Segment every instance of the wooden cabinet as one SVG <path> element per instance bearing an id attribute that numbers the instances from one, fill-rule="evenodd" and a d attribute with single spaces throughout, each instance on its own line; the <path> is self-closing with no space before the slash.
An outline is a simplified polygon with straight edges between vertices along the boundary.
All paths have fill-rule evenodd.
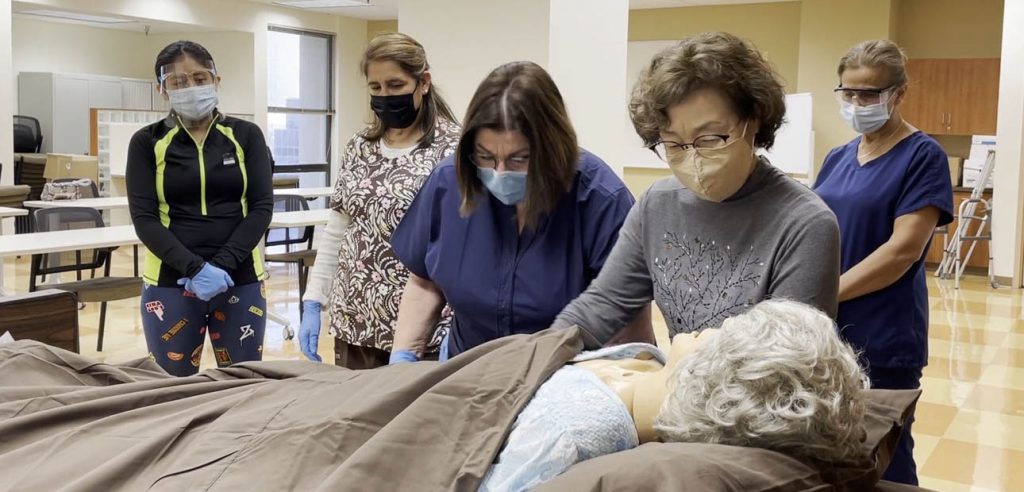
<path id="1" fill-rule="evenodd" d="M 78 304 L 76 295 L 71 292 L 51 289 L 16 295 L 0 296 L 0 333 L 9 329 L 12 336 L 17 340 L 25 339 L 38 341 L 77 353 L 79 348 Z"/>
<path id="2" fill-rule="evenodd" d="M 907 62 L 909 85 L 908 92 L 900 110 L 905 119 L 926 133 L 933 134 L 968 135 L 994 135 L 996 130 L 1000 58 L 980 58 L 976 59 L 912 59 Z"/>
<path id="3" fill-rule="evenodd" d="M 984 269 L 988 269 L 989 241 L 979 241 L 966 267 L 974 267 Z M 934 236 L 926 257 L 926 263 L 936 265 L 942 260 L 944 244 L 944 236 L 937 234 Z M 954 191 L 953 205 L 955 215 L 961 202 L 966 199 L 970 198 L 971 192 L 964 189 L 964 191 Z M 956 230 L 959 220 L 955 218 L 953 222 L 948 225 L 948 237 L 952 237 Z M 978 221 L 974 221 L 969 232 L 970 236 L 976 234 Z M 971 241 L 965 241 L 962 250 L 964 256 L 971 245 Z M 984 199 L 991 201 L 992 197 L 991 191 L 986 191 L 983 195 Z M 983 209 L 980 203 L 977 210 L 980 215 Z M 989 234 L 989 229 L 987 225 L 983 234 Z"/>

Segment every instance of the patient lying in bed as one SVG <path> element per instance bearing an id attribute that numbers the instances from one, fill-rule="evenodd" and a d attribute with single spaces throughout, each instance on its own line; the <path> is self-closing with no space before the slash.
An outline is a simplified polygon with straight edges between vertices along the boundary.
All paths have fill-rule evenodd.
<path id="1" fill-rule="evenodd" d="M 720 329 L 675 336 L 668 359 L 655 347 L 644 344 L 631 344 L 582 353 L 543 384 L 517 419 L 503 451 L 485 478 L 482 490 L 527 490 L 555 476 L 577 462 L 627 449 L 648 441 L 715 443 L 771 449 L 799 458 L 831 462 L 852 462 L 862 458 L 864 403 L 860 394 L 867 382 L 852 350 L 838 338 L 832 320 L 813 308 L 790 301 L 764 301 L 746 313 L 727 320 Z"/>
<path id="2" fill-rule="evenodd" d="M 0 463 L 4 463 L 4 488 L 24 490 L 204 489 L 335 490 L 523 490 L 550 479 L 576 462 L 630 448 L 645 440 L 713 442 L 774 449 L 793 455 L 840 461 L 860 453 L 863 376 L 850 349 L 837 340 L 831 320 L 811 308 L 783 301 L 768 301 L 725 323 L 720 332 L 674 340 L 669 358 L 649 345 L 630 345 L 583 354 L 579 330 L 552 331 L 494 341 L 443 364 L 422 362 L 361 372 L 298 361 L 245 363 L 187 378 L 166 378 L 143 360 L 127 366 L 99 364 L 74 354 L 27 341 L 0 347 Z"/>

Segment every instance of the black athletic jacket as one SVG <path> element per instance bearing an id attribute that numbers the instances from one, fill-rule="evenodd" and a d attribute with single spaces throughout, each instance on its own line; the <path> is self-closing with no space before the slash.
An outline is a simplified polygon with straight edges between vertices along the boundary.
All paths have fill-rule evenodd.
<path id="1" fill-rule="evenodd" d="M 237 285 L 263 280 L 265 274 L 258 246 L 270 222 L 273 211 L 272 173 L 268 150 L 261 129 L 252 123 L 216 112 L 203 145 L 198 145 L 174 115 L 143 128 L 134 134 L 129 146 L 126 179 L 131 216 L 138 236 L 148 249 L 145 262 L 144 280 L 148 285 L 175 286 L 178 279 L 196 274 L 207 261 L 226 270 Z"/>

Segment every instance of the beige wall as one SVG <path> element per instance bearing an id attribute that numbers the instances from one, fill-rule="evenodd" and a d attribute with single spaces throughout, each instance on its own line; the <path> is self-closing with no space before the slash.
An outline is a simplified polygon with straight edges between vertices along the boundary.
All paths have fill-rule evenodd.
<path id="1" fill-rule="evenodd" d="M 1003 18 L 1003 0 L 897 0 L 896 4 L 895 41 L 902 46 L 910 58 L 1000 58 Z"/>
<path id="2" fill-rule="evenodd" d="M 774 3 L 633 10 L 629 16 L 629 41 L 674 40 L 709 31 L 726 31 L 740 36 L 754 43 L 769 59 L 786 83 L 788 92 L 794 92 L 797 80 L 800 34 L 801 1 L 787 1 Z"/>
<path id="3" fill-rule="evenodd" d="M 398 22 L 396 18 L 395 20 L 369 21 L 367 23 L 367 43 L 375 37 L 380 34 L 398 32 Z"/>
<path id="4" fill-rule="evenodd" d="M 504 63 L 520 60 L 529 60 L 546 67 L 548 63 L 550 0 L 442 0 L 420 1 L 410 0 L 402 3 L 399 14 L 399 31 L 414 37 L 424 46 L 432 67 L 432 77 L 457 117 L 461 119 L 478 85 L 491 70 Z M 460 22 L 453 28 L 452 12 L 458 12 L 459 19 L 501 19 L 500 25 L 510 27 L 496 30 L 493 22 Z"/>
<path id="5" fill-rule="evenodd" d="M 64 23 L 35 20 L 25 16 L 15 15 L 12 21 L 12 36 L 14 73 L 25 72 L 53 72 L 86 74 L 141 78 L 153 78 L 152 60 L 156 57 L 148 49 L 145 35 L 141 32 L 100 28 Z M 149 60 L 148 66 L 141 60 Z"/>
<path id="6" fill-rule="evenodd" d="M 160 50 L 169 44 L 178 40 L 185 39 L 198 43 L 205 47 L 213 57 L 222 80 L 219 91 L 220 109 L 229 113 L 253 114 L 255 110 L 254 82 L 256 75 L 254 68 L 254 46 L 252 33 L 234 32 L 190 32 L 179 33 L 152 34 L 144 38 L 142 47 L 144 54 L 139 59 L 147 69 L 147 76 L 153 77 L 153 62 Z"/>
<path id="7" fill-rule="evenodd" d="M 663 169 L 632 167 L 625 167 L 624 170 L 623 180 L 631 192 L 637 199 L 655 182 L 661 179 L 673 175 L 667 167 Z"/>
<path id="8" fill-rule="evenodd" d="M 227 32 L 153 33 L 148 36 L 141 32 L 102 28 L 38 20 L 16 15 L 12 21 L 14 73 L 35 72 L 73 73 L 149 79 L 155 78 L 153 64 L 157 54 L 164 46 L 180 39 L 187 39 L 200 43 L 209 50 L 214 57 L 223 79 L 220 89 L 221 108 L 224 112 L 250 114 L 255 113 L 253 33 Z"/>
<path id="9" fill-rule="evenodd" d="M 864 40 L 888 37 L 890 29 L 891 0 L 862 0 L 856 3 L 858 12 L 870 12 L 876 15 L 850 15 L 848 0 L 803 0 L 801 14 L 798 81 L 797 92 L 811 92 L 813 99 L 813 129 L 815 133 L 814 170 L 819 169 L 826 154 L 833 148 L 847 142 L 856 135 L 838 114 L 838 106 L 832 94 L 838 80 L 835 69 L 839 59 L 853 45 Z"/>

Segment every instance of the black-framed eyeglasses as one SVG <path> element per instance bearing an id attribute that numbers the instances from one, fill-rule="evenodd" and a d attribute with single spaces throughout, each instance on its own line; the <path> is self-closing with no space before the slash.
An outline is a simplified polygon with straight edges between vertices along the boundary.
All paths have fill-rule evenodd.
<path id="1" fill-rule="evenodd" d="M 470 159 L 476 166 L 484 168 L 497 169 L 497 164 L 503 161 L 508 169 L 518 171 L 524 170 L 529 166 L 530 158 L 527 156 L 511 156 L 501 159 L 496 156 L 479 152 L 474 152 L 470 154 Z"/>
<path id="2" fill-rule="evenodd" d="M 834 89 L 835 98 L 840 102 L 860 105 L 862 106 L 878 104 L 887 102 L 890 91 L 896 86 L 892 85 L 887 87 L 878 89 L 870 88 L 847 88 L 840 85 Z"/>
<path id="3" fill-rule="evenodd" d="M 728 142 L 731 137 L 731 133 L 739 126 L 738 122 L 728 133 L 722 134 L 707 134 L 699 136 L 690 143 L 681 143 L 668 140 L 660 140 L 647 148 L 652 151 L 662 160 L 667 162 L 683 155 L 686 150 L 692 149 L 703 157 L 702 150 L 712 150 L 724 147 Z"/>

